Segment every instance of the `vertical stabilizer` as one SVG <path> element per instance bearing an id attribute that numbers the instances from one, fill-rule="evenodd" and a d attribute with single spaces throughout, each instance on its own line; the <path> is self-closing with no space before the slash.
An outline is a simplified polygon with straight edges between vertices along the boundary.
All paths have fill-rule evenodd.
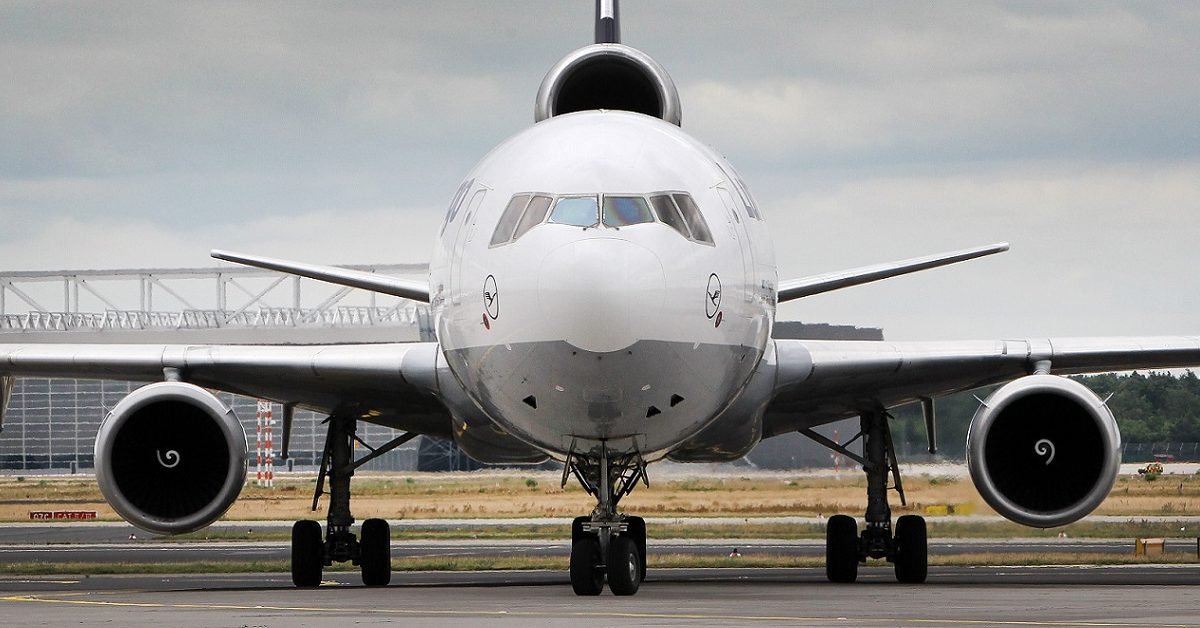
<path id="1" fill-rule="evenodd" d="M 599 44 L 608 43 L 620 43 L 620 28 L 618 0 L 596 0 L 595 43 Z"/>

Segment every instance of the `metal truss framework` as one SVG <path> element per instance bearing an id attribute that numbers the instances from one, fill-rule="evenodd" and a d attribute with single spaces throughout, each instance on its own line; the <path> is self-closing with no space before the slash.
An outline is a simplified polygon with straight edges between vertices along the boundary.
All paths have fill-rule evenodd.
<path id="1" fill-rule="evenodd" d="M 260 327 L 357 327 L 387 325 L 428 325 L 428 308 L 415 302 L 254 268 L 196 268 L 192 269 L 145 269 L 42 271 L 0 273 L 0 331 L 34 331 L 251 328 Z M 399 276 L 425 275 L 427 264 L 351 265 L 356 270 Z"/>

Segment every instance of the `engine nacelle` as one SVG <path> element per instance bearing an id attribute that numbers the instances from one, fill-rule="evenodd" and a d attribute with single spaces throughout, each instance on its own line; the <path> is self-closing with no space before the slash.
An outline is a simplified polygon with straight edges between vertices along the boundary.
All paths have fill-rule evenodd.
<path id="1" fill-rule="evenodd" d="M 1083 385 L 1067 378 L 1049 375 L 1032 375 L 1013 381 L 993 393 L 974 415 L 967 438 L 967 460 L 973 483 L 988 504 L 1006 518 L 1028 526 L 1044 528 L 1064 525 L 1076 521 L 1094 510 L 1107 496 L 1115 482 L 1120 463 L 1120 436 L 1115 419 L 1105 403 Z"/>
<path id="2" fill-rule="evenodd" d="M 663 67 L 643 52 L 621 44 L 594 44 L 573 51 L 552 67 L 543 80 L 538 92 L 535 105 L 535 121 L 540 122 L 554 116 L 573 112 L 603 109 L 629 111 L 652 116 L 679 126 L 681 122 L 681 105 L 677 90 L 672 80 Z"/>
<path id="3" fill-rule="evenodd" d="M 246 478 L 247 462 L 247 443 L 244 430 L 231 409 L 206 390 L 191 384 L 176 382 L 161 382 L 139 388 L 120 401 L 101 424 L 95 446 L 95 456 L 98 484 L 108 503 L 128 522 L 147 531 L 163 534 L 186 533 L 205 527 L 223 515 L 239 494 Z"/>

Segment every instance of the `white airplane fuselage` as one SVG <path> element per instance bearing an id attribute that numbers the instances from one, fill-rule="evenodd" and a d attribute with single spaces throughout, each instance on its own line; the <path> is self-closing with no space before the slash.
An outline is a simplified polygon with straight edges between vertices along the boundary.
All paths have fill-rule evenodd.
<path id="1" fill-rule="evenodd" d="M 452 203 L 431 264 L 431 300 L 439 341 L 450 369 L 468 397 L 500 429 L 557 458 L 603 444 L 612 451 L 636 451 L 653 460 L 700 431 L 737 397 L 763 356 L 775 313 L 777 274 L 766 226 L 733 168 L 724 158 L 671 124 L 649 116 L 621 111 L 590 111 L 557 116 L 541 122 L 500 144 L 469 174 Z M 703 226 L 688 218 L 689 209 L 702 215 Z"/>

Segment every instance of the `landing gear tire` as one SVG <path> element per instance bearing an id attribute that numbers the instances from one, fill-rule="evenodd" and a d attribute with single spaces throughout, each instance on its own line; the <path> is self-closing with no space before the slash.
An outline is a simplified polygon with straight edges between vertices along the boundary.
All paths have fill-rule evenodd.
<path id="1" fill-rule="evenodd" d="M 834 515 L 828 520 L 826 533 L 826 574 L 829 581 L 837 583 L 852 583 L 856 581 L 859 561 L 858 550 L 858 536 L 857 523 L 852 517 L 845 515 Z"/>
<path id="2" fill-rule="evenodd" d="M 922 517 L 914 515 L 905 515 L 897 519 L 895 530 L 895 551 L 894 564 L 896 577 L 899 582 L 915 584 L 923 583 L 927 576 L 928 559 L 926 522 Z"/>
<path id="3" fill-rule="evenodd" d="M 324 547 L 320 524 L 312 520 L 303 520 L 294 522 L 291 539 L 291 563 L 293 584 L 298 587 L 318 587 L 321 581 L 324 558 Z"/>
<path id="4" fill-rule="evenodd" d="M 637 592 L 641 582 L 642 564 L 635 541 L 627 536 L 618 536 L 611 539 L 608 555 L 607 568 L 609 587 L 613 594 L 619 596 L 633 595 Z"/>
<path id="5" fill-rule="evenodd" d="M 629 516 L 625 519 L 628 525 L 626 534 L 634 543 L 638 552 L 640 564 L 640 570 L 639 581 L 645 581 L 647 570 L 646 526 L 644 518 L 635 516 Z"/>
<path id="6" fill-rule="evenodd" d="M 573 541 L 569 568 L 572 587 L 576 594 L 582 596 L 597 596 L 603 591 L 605 580 L 605 574 L 599 539 L 594 537 L 585 537 Z"/>
<path id="7" fill-rule="evenodd" d="M 385 586 L 390 583 L 391 573 L 390 544 L 390 527 L 386 520 L 380 519 L 366 519 L 363 524 L 361 530 L 360 549 L 361 553 L 360 564 L 363 583 L 367 586 Z"/>

